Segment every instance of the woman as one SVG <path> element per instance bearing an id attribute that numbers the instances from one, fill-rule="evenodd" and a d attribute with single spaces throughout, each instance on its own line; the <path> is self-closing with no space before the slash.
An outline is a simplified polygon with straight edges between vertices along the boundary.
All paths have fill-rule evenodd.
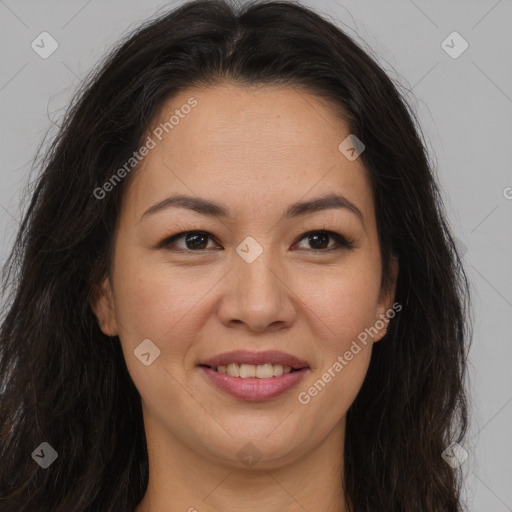
<path id="1" fill-rule="evenodd" d="M 115 50 L 81 90 L 44 162 L 43 169 L 11 255 L 4 288 L 14 287 L 1 330 L 1 428 L 0 507 L 2 511 L 153 511 L 263 510 L 390 511 L 461 511 L 459 472 L 443 455 L 453 442 L 462 443 L 468 422 L 464 379 L 469 336 L 467 319 L 468 287 L 450 232 L 417 120 L 380 66 L 339 29 L 307 8 L 288 2 L 253 3 L 237 10 L 222 1 L 189 2 L 138 29 Z"/>

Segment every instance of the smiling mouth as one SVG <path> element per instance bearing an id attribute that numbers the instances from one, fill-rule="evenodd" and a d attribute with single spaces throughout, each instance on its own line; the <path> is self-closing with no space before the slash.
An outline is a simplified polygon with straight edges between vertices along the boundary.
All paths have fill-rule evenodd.
<path id="1" fill-rule="evenodd" d="M 294 368 L 290 366 L 286 366 L 279 364 L 270 364 L 270 363 L 258 365 L 247 364 L 229 363 L 231 364 L 215 366 L 199 365 L 203 367 L 209 368 L 219 373 L 226 374 L 232 377 L 238 377 L 243 379 L 252 378 L 267 379 L 280 376 L 284 374 L 296 372 L 302 368 Z"/>

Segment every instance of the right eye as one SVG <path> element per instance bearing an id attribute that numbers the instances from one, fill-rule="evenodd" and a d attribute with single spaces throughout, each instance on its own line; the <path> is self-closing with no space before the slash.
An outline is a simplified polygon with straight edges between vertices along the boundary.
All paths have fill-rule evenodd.
<path id="1" fill-rule="evenodd" d="M 207 240 L 213 238 L 209 233 L 202 231 L 184 231 L 186 232 L 181 232 L 165 239 L 157 245 L 158 247 L 165 248 L 168 250 L 195 251 L 200 251 L 207 249 L 208 244 Z M 176 246 L 176 241 L 181 239 L 184 239 L 184 246 Z"/>

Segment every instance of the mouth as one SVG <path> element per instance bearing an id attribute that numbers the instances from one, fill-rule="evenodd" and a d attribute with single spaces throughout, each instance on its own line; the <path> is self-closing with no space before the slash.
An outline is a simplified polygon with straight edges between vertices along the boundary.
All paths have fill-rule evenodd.
<path id="1" fill-rule="evenodd" d="M 206 377 L 206 381 L 222 392 L 240 400 L 253 401 L 259 401 L 272 399 L 284 394 L 296 386 L 306 376 L 310 369 L 307 362 L 291 354 L 275 350 L 256 351 L 242 350 L 229 351 L 199 362 L 197 366 Z"/>

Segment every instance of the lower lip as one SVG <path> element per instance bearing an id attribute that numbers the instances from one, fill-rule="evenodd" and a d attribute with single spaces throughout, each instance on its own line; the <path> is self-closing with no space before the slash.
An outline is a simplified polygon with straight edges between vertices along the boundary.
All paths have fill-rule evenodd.
<path id="1" fill-rule="evenodd" d="M 305 368 L 276 377 L 266 378 L 268 379 L 234 377 L 229 375 L 218 372 L 208 367 L 201 366 L 201 368 L 207 376 L 218 388 L 237 399 L 253 401 L 272 399 L 288 391 L 298 384 L 304 377 L 309 368 Z"/>

